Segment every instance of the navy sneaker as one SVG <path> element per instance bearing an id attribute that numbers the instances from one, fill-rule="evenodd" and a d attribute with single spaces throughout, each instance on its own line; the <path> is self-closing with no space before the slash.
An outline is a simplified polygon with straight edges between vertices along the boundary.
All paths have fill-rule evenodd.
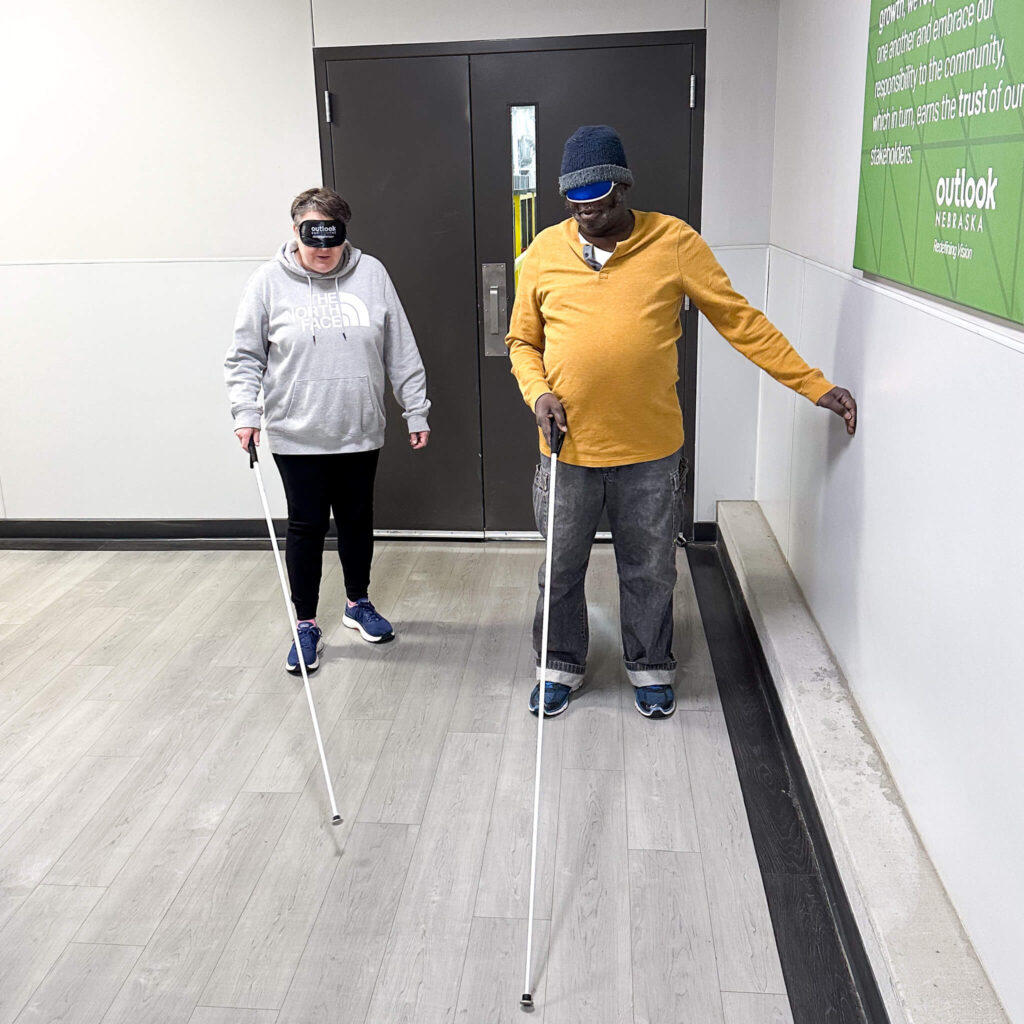
<path id="1" fill-rule="evenodd" d="M 635 705 L 638 711 L 647 718 L 663 718 L 670 716 L 675 710 L 674 692 L 672 686 L 662 685 L 635 687 Z"/>
<path id="2" fill-rule="evenodd" d="M 553 717 L 565 711 L 569 703 L 571 688 L 563 684 L 547 681 L 545 685 L 545 717 Z M 539 683 L 532 690 L 528 706 L 531 713 L 536 715 L 538 710 L 539 694 Z"/>
<path id="3" fill-rule="evenodd" d="M 319 667 L 319 654 L 323 649 L 322 632 L 318 627 L 307 622 L 300 622 L 297 627 L 299 642 L 308 674 L 314 671 Z M 300 670 L 295 644 L 293 641 L 286 662 L 286 668 L 289 673 L 298 674 Z"/>
<path id="4" fill-rule="evenodd" d="M 368 598 L 362 598 L 352 607 L 346 606 L 342 621 L 345 626 L 353 629 L 357 629 L 364 640 L 373 643 L 387 642 L 394 639 L 395 634 L 391 623 L 378 613 Z"/>

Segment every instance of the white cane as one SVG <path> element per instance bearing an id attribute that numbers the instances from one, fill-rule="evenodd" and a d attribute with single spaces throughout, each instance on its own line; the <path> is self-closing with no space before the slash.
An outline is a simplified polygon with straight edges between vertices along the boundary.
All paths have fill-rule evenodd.
<path id="1" fill-rule="evenodd" d="M 276 563 L 287 615 L 300 668 L 311 718 L 332 812 L 332 825 L 339 825 L 342 821 L 336 802 L 307 671 L 298 635 L 296 619 L 290 599 L 283 565 L 276 537 L 275 529 L 258 464 L 257 450 L 253 439 L 250 435 L 248 449 L 250 460 L 250 468 L 254 470 Z"/>
<path id="2" fill-rule="evenodd" d="M 525 979 L 520 1004 L 525 1011 L 532 1011 L 534 1006 L 531 983 L 532 953 L 540 803 L 543 729 L 548 659 L 548 639 L 555 505 L 555 492 L 558 457 L 565 435 L 551 419 L 551 433 L 549 446 L 551 451 L 549 481 L 544 594 L 540 666 L 542 670 L 539 682 L 537 718 L 537 744 L 534 793 L 533 828 Z"/>

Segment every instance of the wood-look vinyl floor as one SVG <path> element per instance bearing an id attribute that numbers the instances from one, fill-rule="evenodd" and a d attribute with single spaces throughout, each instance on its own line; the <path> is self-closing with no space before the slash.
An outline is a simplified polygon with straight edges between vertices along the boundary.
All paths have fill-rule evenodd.
<path id="1" fill-rule="evenodd" d="M 0 1024 L 491 1024 L 521 1020 L 536 729 L 525 705 L 534 677 L 530 626 L 540 545 L 378 542 L 371 595 L 399 632 L 396 642 L 375 648 L 341 625 L 342 577 L 335 553 L 326 553 L 321 609 L 326 647 L 312 683 L 343 824 L 333 829 L 301 683 L 284 672 L 288 628 L 271 554 L 257 551 L 0 551 Z M 535 1022 L 557 1024 L 792 1024 L 775 941 L 686 559 L 680 551 L 675 646 L 680 665 L 675 717 L 652 723 L 636 714 L 619 653 L 614 555 L 610 546 L 597 546 L 587 581 L 593 642 L 587 682 L 564 715 L 546 723 L 534 965 Z"/>

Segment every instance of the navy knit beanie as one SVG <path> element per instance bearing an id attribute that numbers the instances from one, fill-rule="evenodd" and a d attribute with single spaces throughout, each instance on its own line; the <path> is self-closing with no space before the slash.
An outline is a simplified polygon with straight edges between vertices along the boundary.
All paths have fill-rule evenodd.
<path id="1" fill-rule="evenodd" d="M 628 166 L 622 142 L 616 131 L 608 125 L 589 125 L 579 127 L 565 143 L 558 182 L 560 194 L 565 195 L 571 190 L 581 189 L 585 186 L 603 182 L 620 183 L 632 186 L 634 179 Z"/>

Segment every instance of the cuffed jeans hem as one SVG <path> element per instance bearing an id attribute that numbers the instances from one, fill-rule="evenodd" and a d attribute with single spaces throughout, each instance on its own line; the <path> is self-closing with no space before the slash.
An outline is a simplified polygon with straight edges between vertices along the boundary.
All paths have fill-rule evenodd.
<path id="1" fill-rule="evenodd" d="M 584 680 L 584 672 L 579 667 L 559 662 L 549 662 L 546 674 L 540 665 L 537 666 L 536 675 L 538 682 L 546 681 L 568 686 L 573 692 L 582 685 Z"/>
<path id="2" fill-rule="evenodd" d="M 674 682 L 676 671 L 674 663 L 671 667 L 659 667 L 641 666 L 631 667 L 627 662 L 625 666 L 631 684 L 635 687 L 653 686 L 657 685 L 664 686 L 672 686 Z"/>

